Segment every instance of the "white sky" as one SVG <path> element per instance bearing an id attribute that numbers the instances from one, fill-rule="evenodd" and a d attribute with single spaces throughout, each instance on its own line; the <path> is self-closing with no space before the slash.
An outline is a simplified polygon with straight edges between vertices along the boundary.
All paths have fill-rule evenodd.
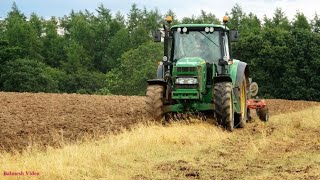
<path id="1" fill-rule="evenodd" d="M 316 12 L 320 13 L 320 0 L 245 0 L 168 0 L 157 0 L 159 1 L 142 0 L 81 0 L 15 0 L 20 10 L 29 17 L 31 12 L 35 12 L 39 15 L 48 18 L 52 16 L 61 16 L 69 14 L 72 9 L 77 10 L 82 10 L 87 9 L 93 12 L 99 4 L 103 3 L 105 7 L 109 9 L 114 13 L 118 11 L 122 12 L 123 14 L 127 14 L 130 8 L 132 3 L 137 3 L 139 8 L 147 7 L 147 9 L 152 9 L 157 7 L 161 13 L 165 13 L 168 9 L 172 9 L 180 20 L 183 17 L 189 17 L 192 15 L 199 15 L 201 9 L 214 14 L 221 19 L 226 12 L 230 12 L 232 7 L 237 3 L 240 4 L 243 9 L 246 13 L 252 12 L 262 19 L 264 15 L 266 15 L 271 18 L 275 10 L 278 7 L 282 8 L 291 21 L 297 11 L 304 13 L 309 19 L 313 19 L 314 15 Z M 10 11 L 13 0 L 0 0 L 0 17 L 5 17 L 8 12 Z"/>

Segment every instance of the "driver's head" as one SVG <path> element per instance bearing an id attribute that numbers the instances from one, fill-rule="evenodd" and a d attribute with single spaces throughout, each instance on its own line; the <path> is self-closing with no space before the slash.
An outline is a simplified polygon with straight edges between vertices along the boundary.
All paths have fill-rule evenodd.
<path id="1" fill-rule="evenodd" d="M 202 48 L 203 49 L 207 49 L 208 47 L 207 39 L 203 36 L 203 38 L 202 36 L 199 40 L 201 49 Z"/>
<path id="2" fill-rule="evenodd" d="M 196 47 L 198 48 L 202 48 L 203 44 L 205 41 L 204 37 L 205 38 L 201 33 L 195 33 L 194 40 L 195 44 L 196 42 Z"/>

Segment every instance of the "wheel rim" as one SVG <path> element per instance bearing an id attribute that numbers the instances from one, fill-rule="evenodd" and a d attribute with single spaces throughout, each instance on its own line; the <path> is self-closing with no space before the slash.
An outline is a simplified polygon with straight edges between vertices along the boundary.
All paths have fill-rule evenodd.
<path id="1" fill-rule="evenodd" d="M 232 130 L 234 126 L 234 118 L 233 120 L 234 115 L 233 102 L 232 94 L 231 92 L 230 101 L 230 118 L 229 116 L 230 120 L 231 128 L 230 126 L 231 130 Z"/>
<path id="2" fill-rule="evenodd" d="M 241 121 L 245 121 L 245 116 L 244 116 L 246 112 L 246 96 L 245 87 L 245 83 L 243 82 L 241 86 L 241 93 L 240 97 L 241 111 Z"/>

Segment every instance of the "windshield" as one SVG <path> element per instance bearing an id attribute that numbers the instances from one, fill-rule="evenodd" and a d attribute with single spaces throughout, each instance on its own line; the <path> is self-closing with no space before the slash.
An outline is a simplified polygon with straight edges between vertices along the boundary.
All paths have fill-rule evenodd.
<path id="1" fill-rule="evenodd" d="M 174 59 L 180 59 L 186 57 L 200 57 L 207 61 L 212 63 L 216 61 L 221 58 L 220 39 L 219 31 L 216 31 L 212 33 L 207 33 L 203 31 L 189 31 L 189 33 L 188 34 L 184 33 L 183 34 L 176 31 L 175 30 L 174 39 Z"/>

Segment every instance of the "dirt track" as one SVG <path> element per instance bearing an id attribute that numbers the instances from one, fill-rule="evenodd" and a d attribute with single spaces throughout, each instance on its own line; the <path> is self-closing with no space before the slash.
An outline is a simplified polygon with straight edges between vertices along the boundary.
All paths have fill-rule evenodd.
<path id="1" fill-rule="evenodd" d="M 87 95 L 65 94 L 50 94 L 40 93 L 36 94 L 24 93 L 8 93 L 0 92 L 0 135 L 1 139 L 0 144 L 0 150 L 23 149 L 32 142 L 36 142 L 42 146 L 48 145 L 53 146 L 59 146 L 63 140 L 72 142 L 82 138 L 86 135 L 96 136 L 110 132 L 114 132 L 119 131 L 122 127 L 128 128 L 138 122 L 144 121 L 145 110 L 144 109 L 144 97 L 109 96 Z M 269 110 L 271 115 L 302 110 L 311 106 L 320 105 L 320 103 L 315 102 L 276 100 L 268 100 Z"/>

